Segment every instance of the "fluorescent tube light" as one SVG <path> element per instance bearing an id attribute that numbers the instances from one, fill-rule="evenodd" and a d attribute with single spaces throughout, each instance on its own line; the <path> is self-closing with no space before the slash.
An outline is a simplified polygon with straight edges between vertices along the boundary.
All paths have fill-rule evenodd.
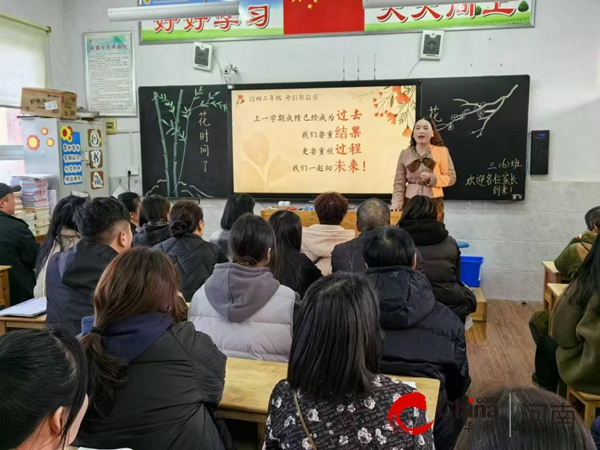
<path id="1" fill-rule="evenodd" d="M 108 8 L 108 17 L 110 22 L 127 21 L 145 21 L 167 19 L 175 19 L 201 17 L 229 16 L 239 15 L 239 0 L 229 0 L 217 2 L 174 5 L 116 8 Z"/>
<path id="2" fill-rule="evenodd" d="M 438 5 L 456 4 L 461 3 L 454 0 L 431 0 L 427 1 L 419 0 L 363 0 L 363 8 L 367 9 L 380 8 L 391 8 L 427 6 Z"/>

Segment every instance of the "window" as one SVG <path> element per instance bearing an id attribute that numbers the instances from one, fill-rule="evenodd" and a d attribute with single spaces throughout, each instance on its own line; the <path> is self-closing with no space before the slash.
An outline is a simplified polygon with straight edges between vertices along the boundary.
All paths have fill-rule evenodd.
<path id="1" fill-rule="evenodd" d="M 21 110 L 14 108 L 4 108 L 0 107 L 0 182 L 8 184 L 13 176 L 20 175 L 25 173 L 25 166 L 23 156 L 21 126 L 20 119 L 17 118 Z"/>

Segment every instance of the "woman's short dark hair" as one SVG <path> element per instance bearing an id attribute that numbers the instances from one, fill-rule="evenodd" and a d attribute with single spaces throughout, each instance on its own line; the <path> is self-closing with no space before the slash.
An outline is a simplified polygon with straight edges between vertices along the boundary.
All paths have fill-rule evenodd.
<path id="1" fill-rule="evenodd" d="M 127 209 L 131 213 L 135 213 L 137 210 L 141 202 L 141 198 L 137 193 L 133 192 L 127 192 L 121 193 L 118 197 L 118 201 L 122 203 Z"/>
<path id="2" fill-rule="evenodd" d="M 410 199 L 405 206 L 400 220 L 398 224 L 400 227 L 403 221 L 414 220 L 437 220 L 438 212 L 435 203 L 430 197 L 418 195 Z"/>
<path id="3" fill-rule="evenodd" d="M 108 353 L 103 346 L 101 334 L 107 327 L 122 320 L 141 314 L 159 312 L 177 322 L 185 320 L 186 312 L 178 297 L 178 273 L 170 258 L 163 252 L 145 247 L 136 247 L 119 255 L 107 266 L 100 279 L 94 293 L 95 326 L 100 332 L 89 333 L 81 337 L 81 344 L 84 349 L 90 370 L 91 407 L 102 416 L 106 416 L 112 405 L 115 387 L 126 381 L 127 363 Z"/>
<path id="4" fill-rule="evenodd" d="M 269 249 L 273 249 L 275 245 L 275 235 L 270 225 L 261 217 L 250 214 L 246 214 L 239 218 L 235 223 L 229 234 L 229 247 L 233 255 L 233 262 L 239 264 L 249 266 L 255 266 L 268 259 L 268 253 Z"/>
<path id="5" fill-rule="evenodd" d="M 416 252 L 416 247 L 413 240 L 406 230 L 396 227 L 390 226 L 383 228 L 379 228 L 366 233 L 363 250 L 363 256 L 368 267 L 373 268 L 401 266 L 413 267 L 414 259 Z"/>
<path id="6" fill-rule="evenodd" d="M 180 237 L 188 233 L 192 233 L 197 230 L 199 224 L 203 219 L 203 212 L 200 206 L 196 202 L 188 200 L 183 200 L 175 203 L 171 209 L 170 214 L 170 228 L 173 237 Z"/>
<path id="7" fill-rule="evenodd" d="M 223 230 L 231 230 L 238 219 L 245 214 L 253 214 L 255 204 L 255 200 L 248 194 L 233 194 L 228 199 L 226 203 L 220 225 Z"/>
<path id="8" fill-rule="evenodd" d="M 586 213 L 585 218 L 586 224 L 589 231 L 593 231 L 595 227 L 596 228 L 600 229 L 600 206 L 598 206 L 593 208 Z"/>
<path id="9" fill-rule="evenodd" d="M 140 212 L 139 223 L 140 227 L 151 221 L 160 220 L 167 221 L 169 212 L 171 207 L 170 202 L 166 198 L 159 195 L 151 195 L 146 197 L 142 200 L 142 204 Z"/>
<path id="10" fill-rule="evenodd" d="M 58 244 L 59 251 L 64 251 L 63 242 L 61 238 L 61 232 L 65 229 L 79 231 L 74 218 L 77 211 L 81 206 L 87 202 L 86 198 L 70 195 L 60 200 L 56 205 L 52 214 L 48 231 L 39 251 L 36 263 L 36 273 L 40 272 L 48 259 L 55 243 Z"/>
<path id="11" fill-rule="evenodd" d="M 280 281 L 285 280 L 291 280 L 295 281 L 294 285 L 300 285 L 301 273 L 296 264 L 297 260 L 289 258 L 289 252 L 300 252 L 301 248 L 302 234 L 302 224 L 298 215 L 292 212 L 283 210 L 285 211 L 278 211 L 269 218 L 269 223 L 274 230 L 276 244 L 269 265 L 275 279 Z"/>
<path id="12" fill-rule="evenodd" d="M 494 399 L 493 403 L 485 404 L 486 410 L 496 406 L 497 416 L 493 420 L 493 426 L 491 431 L 484 426 L 485 417 L 473 417 L 474 429 L 463 429 L 454 450 L 518 450 L 522 449 L 541 450 L 555 449 L 566 450 L 595 450 L 596 448 L 589 431 L 576 411 L 559 396 L 551 392 L 531 387 L 523 387 L 488 391 L 480 397 L 487 399 Z M 561 411 L 573 419 L 571 423 L 558 423 L 554 411 Z"/>
<path id="13" fill-rule="evenodd" d="M 428 122 L 432 128 L 433 132 L 433 135 L 431 139 L 431 144 L 437 146 L 445 146 L 445 143 L 442 137 L 437 128 L 435 121 L 430 117 L 419 117 L 415 122 L 415 127 L 413 127 L 413 131 L 411 135 L 411 146 L 416 148 L 416 141 L 414 137 L 414 128 L 416 127 L 416 123 L 422 120 L 424 120 Z"/>
<path id="14" fill-rule="evenodd" d="M 567 290 L 570 297 L 569 301 L 573 304 L 577 305 L 583 309 L 587 308 L 589 303 L 592 298 L 600 293 L 600 239 L 596 239 L 591 249 L 581 265 L 575 274 L 572 281 Z M 596 314 L 600 316 L 600 306 L 596 305 L 594 309 Z"/>
<path id="15" fill-rule="evenodd" d="M 348 209 L 348 203 L 347 199 L 337 192 L 328 192 L 320 195 L 315 199 L 314 206 L 315 210 L 319 219 L 320 224 L 327 225 L 340 225 L 347 213 Z"/>
<path id="16" fill-rule="evenodd" d="M 68 415 L 62 431 L 61 441 L 56 443 L 56 449 L 71 444 L 65 441 L 73 424 L 85 401 L 88 384 L 87 368 L 83 352 L 76 339 L 58 330 L 36 330 L 30 329 L 10 332 L 0 337 L 0 415 L 2 422 L 0 429 L 0 449 L 16 449 L 29 438 L 49 415 L 64 407 Z"/>
<path id="17" fill-rule="evenodd" d="M 342 401 L 349 394 L 369 393 L 373 376 L 379 372 L 379 360 L 382 348 L 383 337 L 379 322 L 379 310 L 377 296 L 370 282 L 363 276 L 353 274 L 337 273 L 323 278 L 316 282 L 308 289 L 295 322 L 288 371 L 288 380 L 292 388 L 323 399 L 334 401 Z"/>

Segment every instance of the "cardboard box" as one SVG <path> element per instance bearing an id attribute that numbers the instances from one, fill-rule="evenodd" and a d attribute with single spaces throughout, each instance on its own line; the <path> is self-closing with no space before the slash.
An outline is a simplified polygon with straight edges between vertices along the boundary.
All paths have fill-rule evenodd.
<path id="1" fill-rule="evenodd" d="M 49 89 L 29 88 L 23 88 L 21 100 L 21 113 L 26 114 L 35 115 L 44 117 L 73 120 L 77 119 L 77 95 L 73 93 Z"/>

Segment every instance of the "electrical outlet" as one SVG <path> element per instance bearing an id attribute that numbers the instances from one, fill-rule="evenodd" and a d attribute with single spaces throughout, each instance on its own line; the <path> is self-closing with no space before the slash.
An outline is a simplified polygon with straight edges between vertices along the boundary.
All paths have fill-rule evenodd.
<path id="1" fill-rule="evenodd" d="M 131 173 L 131 176 L 138 176 L 140 175 L 139 171 L 139 167 L 129 167 L 127 171 Z"/>

